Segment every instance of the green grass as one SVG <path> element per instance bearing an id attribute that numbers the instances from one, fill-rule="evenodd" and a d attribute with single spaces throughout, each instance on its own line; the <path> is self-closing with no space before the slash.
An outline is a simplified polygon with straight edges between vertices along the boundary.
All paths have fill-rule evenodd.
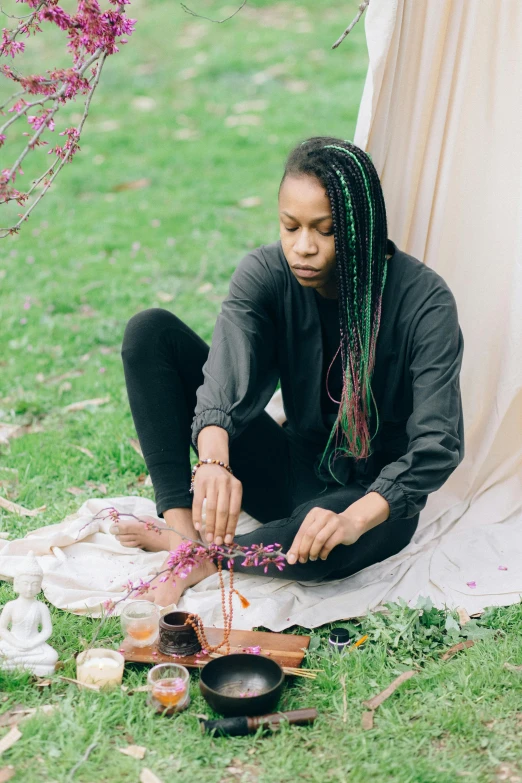
<path id="1" fill-rule="evenodd" d="M 18 469 L 18 482 L 0 469 L 0 492 L 27 507 L 48 506 L 38 521 L 0 512 L 0 527 L 18 537 L 37 525 L 58 522 L 96 492 L 84 482 L 106 483 L 109 495 L 152 493 L 135 483 L 144 466 L 127 441 L 135 435 L 127 401 L 119 352 L 124 325 L 133 313 L 151 306 L 169 307 L 208 341 L 232 271 L 248 248 L 277 239 L 276 195 L 285 155 L 298 139 L 324 133 L 352 139 L 367 61 L 362 24 L 335 53 L 329 47 L 356 12 L 357 1 L 303 0 L 297 4 L 253 0 L 232 20 L 220 26 L 186 16 L 177 2 L 133 0 L 130 15 L 139 18 L 136 33 L 118 55 L 107 62 L 76 161 L 66 168 L 18 237 L 0 242 L 0 421 L 39 424 L 43 430 L 12 441 L 0 454 L 0 466 Z M 389 617 L 365 617 L 357 628 L 372 638 L 359 652 L 332 661 L 325 652 L 326 629 L 315 632 L 309 664 L 325 670 L 315 682 L 297 681 L 285 689 L 282 708 L 317 707 L 321 716 L 313 728 L 288 729 L 266 738 L 212 739 L 199 733 L 197 714 L 208 713 L 193 676 L 191 708 L 173 720 L 152 716 L 142 694 L 81 692 L 55 677 L 50 688 L 37 688 L 28 676 L 0 675 L 0 711 L 19 705 L 55 704 L 53 715 L 30 718 L 21 725 L 23 737 L 0 761 L 16 768 L 15 782 L 64 781 L 92 743 L 97 745 L 73 777 L 80 783 L 138 781 L 141 767 L 150 767 L 163 781 L 268 783 L 360 781 L 454 783 L 462 775 L 478 782 L 498 780 L 502 763 L 520 775 L 522 676 L 502 668 L 505 661 L 522 664 L 522 606 L 489 612 L 475 646 L 445 663 L 438 654 L 454 640 L 443 613 L 433 612 L 427 625 L 417 620 L 410 635 L 405 630 L 410 610 L 393 606 Z M 74 654 L 92 638 L 98 622 L 51 609 L 55 628 L 52 640 L 65 667 L 59 675 L 74 676 Z M 362 703 L 412 665 L 420 671 L 376 711 L 374 731 L 361 730 Z M 56 65 L 61 46 L 56 36 L 28 45 L 27 70 Z M 237 102 L 265 100 L 267 108 L 248 111 L 260 124 L 230 126 Z M 61 409 L 73 401 L 107 396 L 109 404 L 65 416 Z M 148 747 L 145 761 L 134 761 L 115 750 L 131 742 Z M 195 0 L 190 7 L 217 18 L 227 14 L 221 3 Z M 44 169 L 45 149 L 24 166 L 27 180 Z M 131 688 L 144 682 L 144 668 L 127 667 L 124 683 Z M 101 634 L 108 644 L 119 645 L 118 622 L 110 621 Z M 113 190 L 116 186 L 145 177 L 151 185 L 139 190 Z M 260 206 L 241 209 L 240 200 L 259 197 Z M 154 98 L 148 111 L 136 107 L 136 98 Z M 13 598 L 10 585 L 0 587 L 1 602 Z M 86 490 L 81 498 L 66 492 L 72 485 Z M 93 460 L 73 448 L 74 444 L 90 449 Z M 345 677 L 347 710 L 343 706 L 341 676 Z M 55 383 L 52 377 L 78 373 Z"/>

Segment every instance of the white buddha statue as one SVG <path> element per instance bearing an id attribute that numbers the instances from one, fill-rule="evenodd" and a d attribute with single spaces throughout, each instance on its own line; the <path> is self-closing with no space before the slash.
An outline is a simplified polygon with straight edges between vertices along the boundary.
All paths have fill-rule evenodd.
<path id="1" fill-rule="evenodd" d="M 43 572 L 32 551 L 23 561 L 14 579 L 13 586 L 19 597 L 5 605 L 0 615 L 0 667 L 5 669 L 27 668 L 38 676 L 53 674 L 59 655 L 47 642 L 52 633 L 51 617 L 48 607 L 35 599 L 42 587 Z"/>

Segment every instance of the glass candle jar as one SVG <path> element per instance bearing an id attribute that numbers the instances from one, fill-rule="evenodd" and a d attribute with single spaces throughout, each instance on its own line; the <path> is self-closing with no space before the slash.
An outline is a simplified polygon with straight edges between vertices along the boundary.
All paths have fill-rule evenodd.
<path id="1" fill-rule="evenodd" d="M 189 689 L 189 671 L 184 667 L 176 663 L 158 664 L 150 669 L 147 680 L 150 688 L 149 697 L 149 702 L 157 711 L 170 715 L 185 709 L 190 704 Z"/>
<path id="2" fill-rule="evenodd" d="M 154 644 L 158 636 L 160 614 L 158 606 L 148 601 L 143 600 L 130 602 L 123 610 L 120 619 L 122 628 L 127 640 L 131 642 L 134 647 L 146 647 Z"/>
<path id="3" fill-rule="evenodd" d="M 77 667 L 77 678 L 79 682 L 89 685 L 96 685 L 105 688 L 115 687 L 121 685 L 125 661 L 123 656 L 118 652 L 112 650 L 100 648 L 92 648 L 79 654 L 76 659 Z"/>

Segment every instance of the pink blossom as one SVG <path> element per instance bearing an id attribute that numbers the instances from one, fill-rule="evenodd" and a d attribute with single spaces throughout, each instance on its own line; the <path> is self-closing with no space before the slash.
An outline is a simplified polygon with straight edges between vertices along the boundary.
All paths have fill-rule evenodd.
<path id="1" fill-rule="evenodd" d="M 14 58 L 16 54 L 23 52 L 25 48 L 25 44 L 22 42 L 10 39 L 10 31 L 6 29 L 3 29 L 2 41 L 0 44 L 0 56 L 3 55 L 7 56 L 11 55 L 12 58 Z"/>
<path id="2" fill-rule="evenodd" d="M 0 134 L 0 148 L 3 145 L 6 139 L 6 136 L 4 134 Z"/>
<path id="3" fill-rule="evenodd" d="M 477 587 L 477 585 L 475 581 L 469 581 L 466 583 L 469 588 L 473 589 Z"/>
<path id="4" fill-rule="evenodd" d="M 508 570 L 508 567 L 503 565 L 499 565 L 497 570 L 506 571 Z"/>
<path id="5" fill-rule="evenodd" d="M 112 599 L 106 599 L 102 604 L 103 607 L 108 614 L 112 613 L 114 609 L 116 604 L 114 600 Z"/>
<path id="6" fill-rule="evenodd" d="M 72 19 L 63 9 L 58 6 L 47 7 L 39 13 L 38 17 L 40 21 L 50 21 L 57 25 L 61 30 L 68 30 L 72 25 L 74 23 Z"/>

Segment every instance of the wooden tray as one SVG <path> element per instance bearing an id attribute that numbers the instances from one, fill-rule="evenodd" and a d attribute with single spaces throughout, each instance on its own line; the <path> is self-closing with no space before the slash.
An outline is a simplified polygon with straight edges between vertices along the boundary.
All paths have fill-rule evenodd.
<path id="1" fill-rule="evenodd" d="M 261 647 L 261 654 L 271 657 L 282 666 L 299 667 L 302 663 L 305 651 L 308 647 L 310 642 L 310 636 L 303 636 L 265 632 L 237 630 L 232 630 L 230 636 L 230 653 L 243 652 L 243 648 L 257 646 Z M 209 655 L 177 656 L 171 656 L 160 653 L 157 648 L 157 642 L 152 646 L 138 648 L 126 639 L 121 646 L 120 650 L 127 662 L 159 664 L 176 662 L 188 668 L 201 667 L 213 659 Z M 210 645 L 218 644 L 223 639 L 223 628 L 205 628 L 206 635 Z"/>

